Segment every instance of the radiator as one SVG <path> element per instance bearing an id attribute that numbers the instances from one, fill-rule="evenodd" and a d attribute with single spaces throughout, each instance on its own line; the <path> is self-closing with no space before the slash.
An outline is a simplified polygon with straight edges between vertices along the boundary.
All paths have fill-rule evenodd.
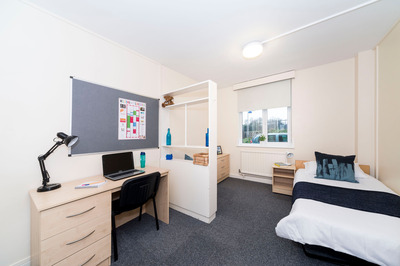
<path id="1" fill-rule="evenodd" d="M 245 151 L 241 151 L 240 160 L 241 164 L 240 169 L 241 174 L 250 174 L 262 176 L 272 177 L 272 165 L 276 162 L 285 162 L 286 158 L 286 153 L 270 152 L 261 152 Z"/>

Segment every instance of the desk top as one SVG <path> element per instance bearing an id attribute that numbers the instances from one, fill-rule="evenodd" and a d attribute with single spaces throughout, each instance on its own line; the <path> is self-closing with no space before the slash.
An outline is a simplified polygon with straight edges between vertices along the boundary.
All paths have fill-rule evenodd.
<path id="1" fill-rule="evenodd" d="M 64 204 L 77 200 L 95 195 L 101 193 L 108 191 L 114 192 L 119 191 L 123 183 L 130 178 L 121 179 L 117 181 L 112 181 L 104 178 L 101 174 L 96 176 L 88 177 L 68 182 L 62 184 L 61 188 L 51 191 L 38 193 L 35 189 L 29 191 L 30 196 L 33 204 L 35 204 L 37 210 L 42 211 Z M 107 180 L 107 183 L 100 187 L 96 188 L 88 188 L 76 189 L 74 188 L 84 182 L 93 181 L 103 181 Z M 168 175 L 168 170 L 156 167 L 146 166 L 144 174 L 138 175 L 131 178 L 135 178 L 143 175 L 155 172 L 160 172 L 162 177 Z"/>

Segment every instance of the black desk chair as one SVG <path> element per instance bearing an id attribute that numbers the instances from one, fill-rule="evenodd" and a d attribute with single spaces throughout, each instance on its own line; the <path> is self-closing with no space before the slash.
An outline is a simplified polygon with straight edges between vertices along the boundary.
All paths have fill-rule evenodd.
<path id="1" fill-rule="evenodd" d="M 120 198 L 112 202 L 112 234 L 114 250 L 114 261 L 118 261 L 118 254 L 116 234 L 115 220 L 115 216 L 124 212 L 132 210 L 140 207 L 139 222 L 141 219 L 142 211 L 142 207 L 149 199 L 153 200 L 154 211 L 157 231 L 159 228 L 155 197 L 157 192 L 160 180 L 160 173 L 158 172 L 153 173 L 131 179 L 124 182 L 121 188 Z"/>

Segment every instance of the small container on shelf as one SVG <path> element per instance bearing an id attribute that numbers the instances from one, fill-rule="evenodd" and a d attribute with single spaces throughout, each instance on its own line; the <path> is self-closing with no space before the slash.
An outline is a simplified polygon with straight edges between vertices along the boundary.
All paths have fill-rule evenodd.
<path id="1" fill-rule="evenodd" d="M 171 154 L 167 154 L 166 156 L 166 160 L 172 160 L 173 159 L 173 155 Z"/>
<path id="2" fill-rule="evenodd" d="M 207 128 L 207 133 L 205 135 L 205 146 L 208 147 L 209 145 L 209 128 Z"/>
<path id="3" fill-rule="evenodd" d="M 170 128 L 168 128 L 168 131 L 166 137 L 166 145 L 171 145 L 171 137 Z"/>
<path id="4" fill-rule="evenodd" d="M 198 153 L 193 155 L 193 164 L 207 166 L 209 162 L 209 154 L 207 153 Z"/>

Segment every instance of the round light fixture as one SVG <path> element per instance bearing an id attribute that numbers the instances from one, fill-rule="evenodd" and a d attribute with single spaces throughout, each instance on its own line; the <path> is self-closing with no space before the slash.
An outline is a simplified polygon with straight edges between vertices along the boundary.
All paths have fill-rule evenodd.
<path id="1" fill-rule="evenodd" d="M 263 50 L 263 44 L 259 41 L 255 41 L 247 44 L 243 47 L 242 53 L 244 58 L 250 59 L 258 57 L 262 52 Z"/>

